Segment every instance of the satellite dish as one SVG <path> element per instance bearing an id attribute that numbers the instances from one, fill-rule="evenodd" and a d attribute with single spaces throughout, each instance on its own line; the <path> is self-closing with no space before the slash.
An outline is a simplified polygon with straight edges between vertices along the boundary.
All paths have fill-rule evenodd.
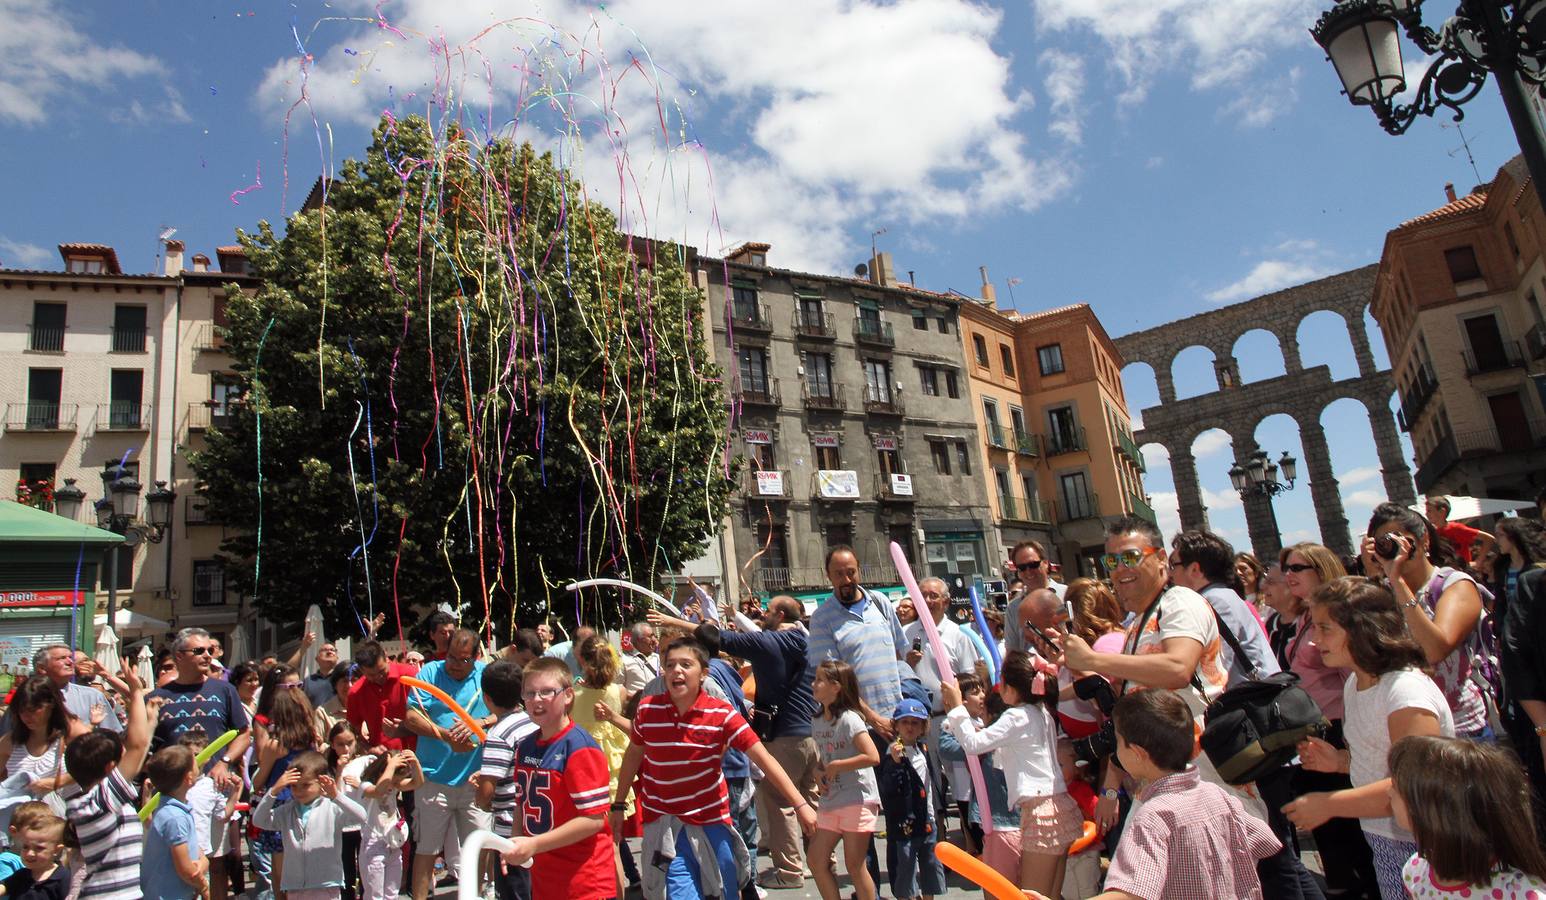
<path id="1" fill-rule="evenodd" d="M 855 277 L 864 278 L 868 276 L 868 269 L 866 263 L 861 263 L 855 266 L 854 271 Z"/>

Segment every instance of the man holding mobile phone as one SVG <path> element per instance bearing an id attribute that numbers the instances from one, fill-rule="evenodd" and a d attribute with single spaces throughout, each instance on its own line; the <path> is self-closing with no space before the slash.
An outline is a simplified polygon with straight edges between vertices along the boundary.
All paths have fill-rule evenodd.
<path id="1" fill-rule="evenodd" d="M 1050 578 L 1050 564 L 1045 558 L 1045 549 L 1039 541 L 1027 540 L 1016 544 L 1010 554 L 1010 562 L 1019 583 L 1011 592 L 1005 613 L 1005 650 L 1028 650 L 1027 641 L 1019 625 L 1021 620 L 1020 607 L 1025 598 L 1035 591 L 1045 589 L 1051 590 L 1060 601 L 1066 590 L 1065 586 Z"/>

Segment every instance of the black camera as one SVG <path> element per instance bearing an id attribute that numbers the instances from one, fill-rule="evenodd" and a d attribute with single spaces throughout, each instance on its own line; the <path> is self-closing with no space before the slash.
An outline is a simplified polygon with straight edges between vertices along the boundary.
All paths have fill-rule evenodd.
<path id="1" fill-rule="evenodd" d="M 1400 541 L 1391 534 L 1386 534 L 1375 538 L 1374 550 L 1375 554 L 1387 560 L 1393 560 L 1401 553 L 1402 545 Z"/>
<path id="2" fill-rule="evenodd" d="M 1080 699 L 1093 702 L 1105 717 L 1100 729 L 1093 735 L 1072 741 L 1077 760 L 1093 765 L 1114 754 L 1116 749 L 1116 738 L 1111 714 L 1116 704 L 1117 698 L 1109 682 L 1099 675 L 1089 675 L 1075 681 L 1073 685 L 1076 696 Z"/>
<path id="3" fill-rule="evenodd" d="M 1088 675 L 1073 682 L 1073 687 L 1078 698 L 1087 701 L 1093 701 L 1102 714 L 1109 718 L 1118 700 L 1109 682 L 1103 677 L 1099 675 Z"/>

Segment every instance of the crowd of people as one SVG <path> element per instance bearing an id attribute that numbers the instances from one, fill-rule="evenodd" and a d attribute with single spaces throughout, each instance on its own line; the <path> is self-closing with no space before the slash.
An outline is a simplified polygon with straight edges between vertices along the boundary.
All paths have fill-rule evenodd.
<path id="1" fill-rule="evenodd" d="M 1537 518 L 1504 518 L 1487 534 L 1450 521 L 1444 499 L 1432 499 L 1425 515 L 1389 502 L 1377 507 L 1353 558 L 1304 542 L 1261 561 L 1205 530 L 1182 531 L 1167 545 L 1151 522 L 1127 517 L 1107 527 L 1101 578 L 1056 582 L 1043 547 L 1028 540 L 1011 550 L 1006 605 L 985 611 L 986 629 L 952 618 L 949 585 L 933 577 L 898 604 L 860 581 L 861 561 L 850 547 L 832 547 L 824 563 L 833 591 L 810 612 L 794 597 L 719 607 L 702 592 L 680 610 L 654 609 L 614 639 L 581 623 L 557 642 L 551 622 L 518 632 L 496 649 L 440 611 L 429 619 L 429 649 L 391 652 L 369 632 L 343 661 L 336 646 L 308 633 L 293 657 L 222 663 L 222 647 L 201 628 L 182 629 L 157 661 L 155 684 L 144 684 L 130 665 L 111 673 L 63 644 L 41 648 L 10 698 L 0 731 L 1 818 L 11 851 L 0 854 L 0 897 L 365 898 L 425 897 L 447 879 L 479 879 L 503 898 L 753 898 L 813 882 L 824 900 L 840 898 L 839 866 L 857 899 L 934 897 L 947 889 L 935 845 L 949 839 L 1036 898 L 1546 897 L 1546 856 L 1541 851 L 1546 705 L 1546 530 Z M 1289 671 L 1325 717 L 1291 761 L 1242 784 L 1229 781 L 1197 743 L 1211 704 L 1229 691 Z M 459 844 L 483 829 L 509 840 L 473 872 L 458 869 Z"/>

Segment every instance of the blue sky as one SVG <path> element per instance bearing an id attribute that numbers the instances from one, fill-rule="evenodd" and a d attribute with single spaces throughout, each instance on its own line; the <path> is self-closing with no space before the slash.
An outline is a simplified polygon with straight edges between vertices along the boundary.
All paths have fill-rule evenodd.
<path id="1" fill-rule="evenodd" d="M 698 4 L 668 0 L 496 4 L 403 0 L 375 0 L 121 3 L 0 0 L 0 263 L 55 268 L 59 241 L 109 242 L 131 271 L 153 268 L 162 226 L 174 227 L 193 253 L 231 242 L 234 230 L 294 209 L 318 174 L 361 150 L 380 111 L 458 116 L 477 132 L 511 133 L 557 151 L 583 173 L 594 197 L 624 209 L 630 227 L 718 252 L 746 239 L 772 242 L 772 265 L 843 274 L 868 256 L 871 234 L 923 288 L 977 292 L 980 265 L 1024 311 L 1088 301 L 1114 336 L 1376 260 L 1389 227 L 1442 204 L 1445 181 L 1465 192 L 1477 182 L 1454 127 L 1424 119 L 1403 138 L 1385 136 L 1367 110 L 1351 108 L 1306 30 L 1327 0 L 1027 0 L 991 5 L 958 0 Z M 1344 402 L 1323 417 L 1355 536 L 1381 488 L 1366 416 Z M 1483 180 L 1518 149 L 1492 86 L 1467 108 L 1464 126 Z M 1214 526 L 1243 545 L 1245 524 L 1227 480 L 1229 445 L 1205 433 L 1195 448 Z M 1300 333 L 1307 365 L 1328 362 L 1337 376 L 1356 372 L 1344 332 L 1320 317 Z M 1238 352 L 1246 381 L 1283 371 L 1274 342 L 1248 338 Z M 1316 536 L 1304 485 L 1277 502 L 1287 539 Z M 1174 522 L 1174 495 L 1164 454 L 1151 451 L 1148 487 L 1165 522 Z M 1175 368 L 1183 397 L 1212 385 L 1208 356 L 1194 351 Z M 1303 456 L 1291 424 L 1269 418 L 1256 433 L 1262 446 Z M 1134 411 L 1157 401 L 1151 376 L 1140 366 L 1127 387 Z M 1383 340 L 1370 322 L 1377 358 L 1384 364 Z"/>

